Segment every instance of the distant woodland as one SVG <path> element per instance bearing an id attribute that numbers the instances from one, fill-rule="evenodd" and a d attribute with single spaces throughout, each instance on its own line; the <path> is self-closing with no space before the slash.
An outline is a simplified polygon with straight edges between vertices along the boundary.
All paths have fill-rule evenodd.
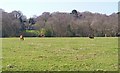
<path id="1" fill-rule="evenodd" d="M 110 15 L 103 14 L 97 13 L 87 12 L 89 11 L 84 12 L 80 12 L 76 10 L 70 10 L 72 11 L 68 13 L 58 12 L 49 13 L 51 12 L 45 12 L 38 16 L 34 16 L 30 18 L 28 18 L 20 11 L 13 11 L 9 13 L 4 11 L 5 10 L 1 9 L 0 10 L 2 13 L 2 37 L 17 37 L 21 35 L 21 34 L 27 37 L 43 37 L 41 36 L 48 37 L 88 37 L 90 35 L 94 35 L 96 37 L 115 37 L 120 35 L 120 31 L 118 25 L 118 14 L 120 13 L 114 13 Z"/>

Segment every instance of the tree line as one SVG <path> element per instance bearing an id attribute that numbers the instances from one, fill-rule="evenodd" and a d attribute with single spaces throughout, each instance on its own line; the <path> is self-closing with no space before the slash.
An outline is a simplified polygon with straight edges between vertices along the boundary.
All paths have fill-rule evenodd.
<path id="1" fill-rule="evenodd" d="M 115 37 L 119 35 L 120 35 L 120 33 L 118 25 L 118 17 L 119 13 L 114 13 L 110 15 L 102 14 L 98 13 L 94 13 L 86 11 L 84 12 L 80 12 L 76 10 L 71 10 L 71 12 L 70 13 L 60 12 L 52 12 L 54 13 L 46 12 L 43 13 L 39 16 L 33 16 L 32 18 L 28 18 L 20 11 L 13 11 L 9 13 L 4 11 L 5 10 L 1 9 L 0 10 L 2 13 L 2 37 L 16 37 L 21 35 L 22 33 L 24 36 L 31 37 L 45 36 L 48 37 L 88 37 L 90 35 L 94 35 L 96 37 Z"/>

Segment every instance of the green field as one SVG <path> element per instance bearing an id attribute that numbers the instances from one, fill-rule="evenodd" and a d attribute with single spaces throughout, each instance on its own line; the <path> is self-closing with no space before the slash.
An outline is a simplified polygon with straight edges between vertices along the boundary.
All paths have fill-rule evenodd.
<path id="1" fill-rule="evenodd" d="M 77 38 L 25 38 L 25 40 L 23 41 L 19 40 L 19 38 L 3 38 L 2 41 L 2 57 L 3 55 L 2 62 L 2 66 L 3 66 L 2 70 L 5 71 L 46 71 L 46 70 L 51 71 L 90 71 L 101 70 L 110 71 L 114 71 L 118 70 L 118 39 L 117 37 L 111 38 L 108 37 L 104 38 L 101 37 L 93 39 L 89 39 L 88 37 L 84 38 L 80 38 L 75 37 Z"/>

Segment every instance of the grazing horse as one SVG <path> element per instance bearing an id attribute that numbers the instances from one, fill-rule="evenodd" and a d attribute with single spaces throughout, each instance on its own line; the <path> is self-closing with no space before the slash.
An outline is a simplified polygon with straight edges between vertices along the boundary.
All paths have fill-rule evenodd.
<path id="1" fill-rule="evenodd" d="M 23 35 L 20 35 L 20 40 L 24 40 L 24 39 Z"/>
<path id="2" fill-rule="evenodd" d="M 89 36 L 90 39 L 94 39 L 94 36 Z"/>
<path id="3" fill-rule="evenodd" d="M 91 39 L 94 39 L 94 35 L 89 35 L 90 40 Z"/>

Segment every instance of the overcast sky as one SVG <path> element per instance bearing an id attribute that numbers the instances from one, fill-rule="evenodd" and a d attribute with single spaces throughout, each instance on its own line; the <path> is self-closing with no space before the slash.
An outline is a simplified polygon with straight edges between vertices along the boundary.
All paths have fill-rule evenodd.
<path id="1" fill-rule="evenodd" d="M 42 14 L 44 12 L 58 12 L 56 11 L 63 12 L 70 12 L 74 9 L 75 9 L 80 12 L 89 11 L 95 13 L 95 12 L 104 14 L 108 14 L 109 15 L 115 12 L 118 12 L 118 1 L 120 0 L 48 0 L 50 1 L 46 0 L 0 0 L 0 8 L 4 9 L 6 12 L 10 12 L 14 10 L 18 10 L 22 11 L 22 13 L 28 17 L 32 17 L 33 15 L 37 15 L 37 16 Z"/>

